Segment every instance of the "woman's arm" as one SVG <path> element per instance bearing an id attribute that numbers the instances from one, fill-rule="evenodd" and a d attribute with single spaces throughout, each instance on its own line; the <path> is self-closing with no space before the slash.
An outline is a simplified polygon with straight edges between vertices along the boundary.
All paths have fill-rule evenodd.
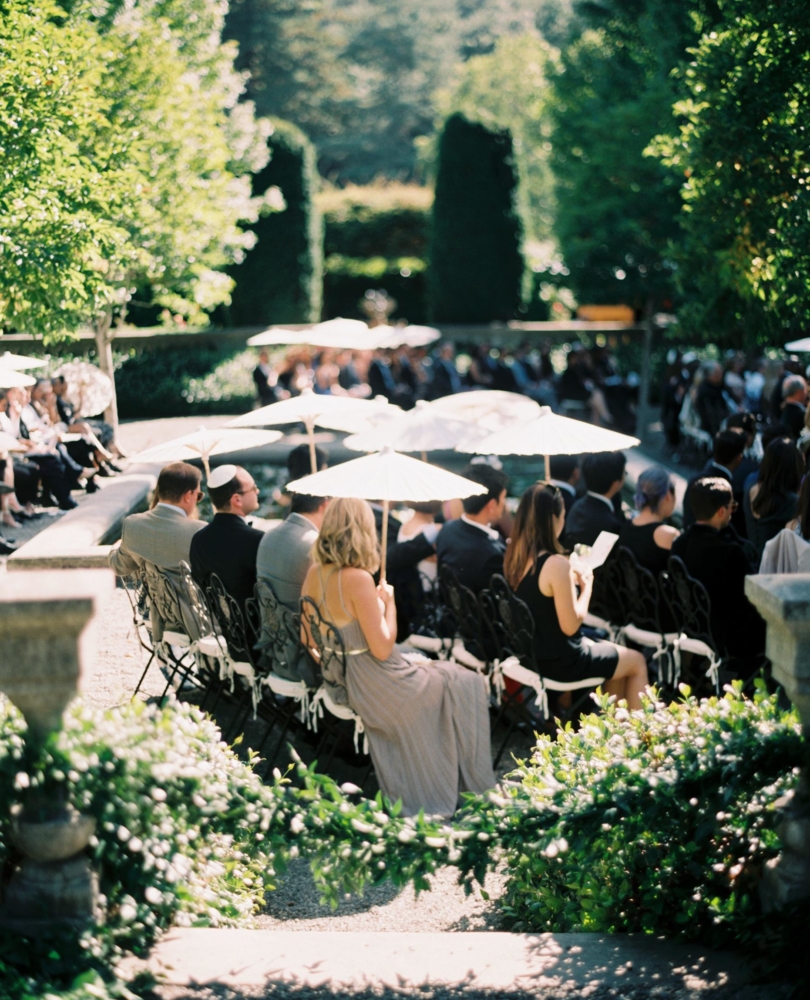
<path id="1" fill-rule="evenodd" d="M 670 550 L 674 541 L 680 534 L 678 529 L 669 525 L 662 524 L 655 530 L 653 535 L 654 543 L 659 547 L 666 550 Z"/>
<path id="2" fill-rule="evenodd" d="M 349 610 L 353 612 L 361 627 L 370 651 L 375 658 L 383 661 L 390 655 L 394 647 L 397 633 L 396 611 L 393 589 L 389 584 L 381 584 L 376 588 L 370 574 L 360 569 L 348 568 L 343 571 L 343 592 Z M 380 610 L 380 599 L 383 603 L 384 611 Z"/>
<path id="3" fill-rule="evenodd" d="M 587 612 L 593 585 L 593 574 L 589 571 L 578 571 L 573 569 L 565 557 L 556 555 L 549 559 L 541 574 L 547 576 L 547 583 L 551 591 L 560 627 L 566 635 L 574 635 L 581 626 Z M 577 584 L 580 588 L 579 596 L 577 592 Z"/>

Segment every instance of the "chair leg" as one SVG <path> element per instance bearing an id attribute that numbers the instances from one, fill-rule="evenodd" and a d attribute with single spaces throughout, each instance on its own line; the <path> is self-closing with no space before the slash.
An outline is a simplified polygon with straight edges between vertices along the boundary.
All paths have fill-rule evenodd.
<path id="1" fill-rule="evenodd" d="M 135 689 L 132 696 L 132 701 L 136 698 L 146 677 L 147 674 L 156 654 L 156 650 L 153 649 Z"/>

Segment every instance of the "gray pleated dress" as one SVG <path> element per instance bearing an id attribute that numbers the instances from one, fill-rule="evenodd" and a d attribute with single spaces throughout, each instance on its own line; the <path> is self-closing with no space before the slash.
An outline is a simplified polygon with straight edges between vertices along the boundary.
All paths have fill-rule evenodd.
<path id="1" fill-rule="evenodd" d="M 384 662 L 370 654 L 360 623 L 355 620 L 339 629 L 347 652 L 346 683 L 350 707 L 362 717 L 368 735 L 370 752 L 381 789 L 391 801 L 402 800 L 404 816 L 416 815 L 422 808 L 428 814 L 450 817 L 456 810 L 461 791 L 484 792 L 496 784 L 491 759 L 488 695 L 485 678 L 452 662 L 434 661 L 429 665 L 413 664 L 404 659 L 396 647 Z"/>

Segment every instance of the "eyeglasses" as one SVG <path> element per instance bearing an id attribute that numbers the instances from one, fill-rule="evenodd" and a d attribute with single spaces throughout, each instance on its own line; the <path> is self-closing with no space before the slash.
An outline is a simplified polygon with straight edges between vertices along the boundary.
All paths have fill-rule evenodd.
<path id="1" fill-rule="evenodd" d="M 734 500 L 733 499 L 729 505 L 728 505 L 732 513 L 738 509 L 739 505 L 738 501 Z"/>
<path id="2" fill-rule="evenodd" d="M 199 490 L 196 493 L 195 499 L 197 503 L 201 502 L 204 498 L 204 494 L 203 491 Z"/>
<path id="3" fill-rule="evenodd" d="M 555 495 L 562 493 L 560 487 L 555 484 L 545 480 L 538 480 L 536 485 L 539 485 L 546 489 L 553 491 Z"/>
<path id="4" fill-rule="evenodd" d="M 253 492 L 259 493 L 260 489 L 256 483 L 254 485 L 245 490 L 241 491 L 236 491 L 236 495 L 242 495 Z"/>

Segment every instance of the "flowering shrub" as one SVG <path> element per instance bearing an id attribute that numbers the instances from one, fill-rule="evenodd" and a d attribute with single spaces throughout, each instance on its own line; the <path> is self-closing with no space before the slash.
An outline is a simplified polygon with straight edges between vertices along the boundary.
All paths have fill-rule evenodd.
<path id="1" fill-rule="evenodd" d="M 242 922 L 259 906 L 289 857 L 308 856 L 323 897 L 335 903 L 341 894 L 383 881 L 429 889 L 428 875 L 444 864 L 456 865 L 467 889 L 504 857 L 509 875 L 502 909 L 515 930 L 637 931 L 701 941 L 709 946 L 748 946 L 765 928 L 755 897 L 758 872 L 779 849 L 773 827 L 775 800 L 792 786 L 803 747 L 796 718 L 760 687 L 751 702 L 730 688 L 724 697 L 698 701 L 686 689 L 683 703 L 665 706 L 651 701 L 635 714 L 602 698 L 602 714 L 585 717 L 577 733 L 568 726 L 554 741 L 542 736 L 529 763 L 521 763 L 501 788 L 481 796 L 469 795 L 453 824 L 401 816 L 398 805 L 360 798 L 360 791 L 297 763 L 297 788 L 276 772 L 274 783 L 266 786 L 222 741 L 217 727 L 194 707 L 172 702 L 162 709 L 137 702 L 101 713 L 74 702 L 63 730 L 35 759 L 23 744 L 24 723 L 0 697 L 0 802 L 18 805 L 26 788 L 48 782 L 67 787 L 72 803 L 98 820 L 92 851 L 105 899 L 106 921 L 85 933 L 80 942 L 0 938 L 0 979 L 10 1000 L 30 1000 L 45 983 L 68 1000 L 129 997 L 108 971 L 120 949 L 142 950 L 168 925 L 221 925 Z M 9 868 L 8 810 L 0 811 L 0 872 Z M 771 919 L 774 940 L 791 916 Z"/>

